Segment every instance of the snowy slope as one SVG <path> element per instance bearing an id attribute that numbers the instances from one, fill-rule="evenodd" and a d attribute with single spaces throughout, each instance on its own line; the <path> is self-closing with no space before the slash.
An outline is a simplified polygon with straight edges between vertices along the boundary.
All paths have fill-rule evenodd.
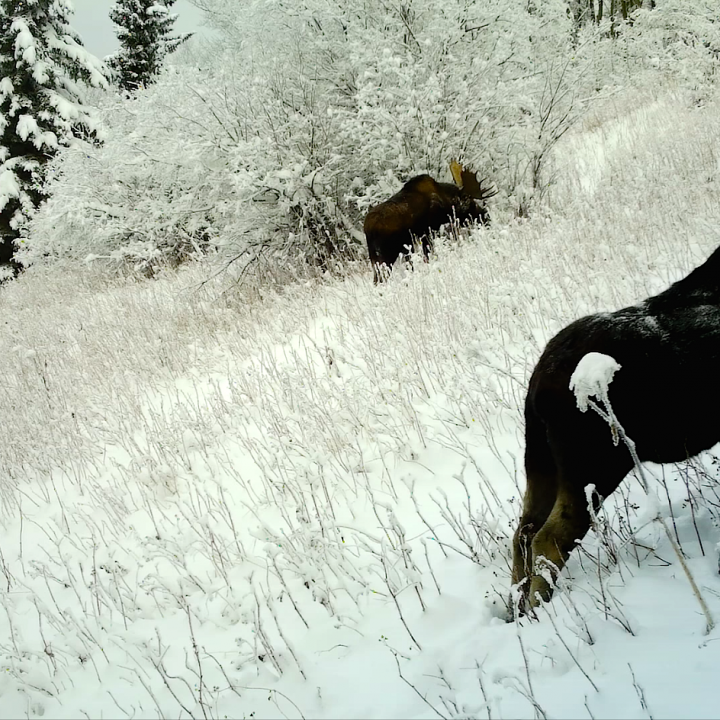
<path id="1" fill-rule="evenodd" d="M 706 635 L 699 607 L 636 481 L 632 479 L 607 503 L 598 535 L 590 534 L 563 574 L 563 588 L 535 621 L 507 622 L 510 547 L 524 480 L 521 409 L 527 377 L 545 342 L 568 321 L 589 311 L 611 310 L 656 292 L 701 262 L 720 241 L 720 115 L 715 107 L 693 108 L 680 96 L 660 99 L 650 108 L 621 108 L 616 118 L 567 138 L 556 159 L 561 175 L 546 215 L 478 232 L 470 243 L 439 251 L 439 258 L 376 289 L 368 272 L 251 297 L 223 292 L 222 279 L 200 286 L 205 270 L 193 267 L 150 283 L 110 282 L 100 277 L 35 270 L 2 291 L 0 406 L 0 601 L 0 717 L 511 717 L 716 717 L 719 630 Z M 687 467 L 654 467 L 663 508 L 715 618 L 720 618 L 716 462 L 710 452 Z"/>

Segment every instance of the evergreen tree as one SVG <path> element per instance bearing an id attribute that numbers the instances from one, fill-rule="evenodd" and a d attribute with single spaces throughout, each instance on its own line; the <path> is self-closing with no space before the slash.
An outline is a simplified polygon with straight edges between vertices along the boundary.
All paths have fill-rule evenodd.
<path id="1" fill-rule="evenodd" d="M 108 62 L 117 73 L 117 80 L 120 87 L 129 92 L 152 83 L 160 71 L 165 58 L 193 34 L 171 36 L 173 26 L 178 16 L 168 11 L 176 0 L 116 0 L 116 6 L 110 11 L 110 17 L 117 27 L 116 33 L 121 45 L 119 52 L 109 57 Z"/>
<path id="2" fill-rule="evenodd" d="M 0 0 L 0 272 L 6 272 L 9 264 L 16 272 L 19 266 L 13 259 L 20 230 L 27 217 L 45 198 L 43 186 L 45 164 L 61 147 L 69 144 L 74 136 L 92 136 L 96 128 L 91 111 L 82 105 L 81 94 L 84 85 L 103 87 L 107 85 L 102 63 L 85 50 L 79 36 L 68 24 L 72 9 L 71 0 Z"/>

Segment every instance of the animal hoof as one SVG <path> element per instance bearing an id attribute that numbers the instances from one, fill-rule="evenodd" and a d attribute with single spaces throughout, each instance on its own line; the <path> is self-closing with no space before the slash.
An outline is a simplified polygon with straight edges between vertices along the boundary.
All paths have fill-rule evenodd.
<path id="1" fill-rule="evenodd" d="M 530 585 L 530 589 L 528 595 L 529 606 L 532 608 L 536 608 L 545 602 L 549 602 L 553 593 L 553 588 L 543 576 L 534 576 Z"/>

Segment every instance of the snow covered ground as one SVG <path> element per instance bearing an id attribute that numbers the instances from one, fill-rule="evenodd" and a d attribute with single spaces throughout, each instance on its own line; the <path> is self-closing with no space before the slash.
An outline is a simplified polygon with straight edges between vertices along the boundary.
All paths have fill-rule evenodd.
<path id="1" fill-rule="evenodd" d="M 636 480 L 631 479 L 607 502 L 598 527 L 568 563 L 559 592 L 535 620 L 507 621 L 510 545 L 524 483 L 521 410 L 527 378 L 546 341 L 567 322 L 589 312 L 614 309 L 659 291 L 704 260 L 720 241 L 720 114 L 714 102 L 698 108 L 680 94 L 634 108 L 625 103 L 565 139 L 557 154 L 558 179 L 548 212 L 521 223 L 497 223 L 413 273 L 399 273 L 381 290 L 372 286 L 370 270 L 249 296 L 226 290 L 221 277 L 201 286 L 206 270 L 194 266 L 151 282 L 110 281 L 96 275 L 33 270 L 0 292 L 0 717 L 399 718 L 718 717 L 719 628 L 707 635 L 699 606 Z M 719 532 L 720 496 L 715 455 L 708 453 L 687 465 L 653 467 L 663 516 L 676 534 L 709 607 L 720 622 Z"/>

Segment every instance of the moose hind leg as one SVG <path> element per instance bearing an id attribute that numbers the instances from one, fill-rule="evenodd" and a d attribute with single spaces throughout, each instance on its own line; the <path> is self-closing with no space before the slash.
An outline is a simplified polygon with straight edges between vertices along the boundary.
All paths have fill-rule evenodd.
<path id="1" fill-rule="evenodd" d="M 526 412 L 526 440 L 525 463 L 527 486 L 523 502 L 523 508 L 519 524 L 513 540 L 513 558 L 512 583 L 517 584 L 525 578 L 531 577 L 533 564 L 532 543 L 537 532 L 543 527 L 555 504 L 557 492 L 557 467 L 547 439 L 544 423 L 536 416 Z M 523 592 L 529 591 L 526 585 Z"/>
<path id="2" fill-rule="evenodd" d="M 531 608 L 537 606 L 541 600 L 546 602 L 551 598 L 555 583 L 571 552 L 584 537 L 590 527 L 591 519 L 583 487 L 572 489 L 561 487 L 554 506 L 547 521 L 531 542 L 534 567 L 529 589 L 529 599 Z"/>
<path id="3" fill-rule="evenodd" d="M 522 515 L 513 539 L 513 556 L 512 583 L 516 584 L 531 575 L 533 563 L 533 542 L 536 535 L 545 524 L 555 504 L 557 488 L 555 475 L 542 474 L 528 474 L 528 486 L 524 498 Z"/>
<path id="4" fill-rule="evenodd" d="M 565 428 L 563 443 L 557 442 L 552 446 L 556 448 L 555 455 L 558 459 L 558 484 L 556 501 L 547 520 L 532 540 L 533 572 L 529 590 L 530 607 L 537 606 L 541 600 L 549 600 L 552 595 L 554 585 L 571 552 L 587 533 L 591 524 L 591 512 L 588 506 L 587 485 L 593 485 L 592 503 L 594 512 L 599 510 L 602 500 L 613 493 L 633 466 L 632 458 L 624 447 L 614 447 L 605 433 L 593 433 L 591 428 L 584 428 L 582 436 L 574 435 Z"/>
<path id="5" fill-rule="evenodd" d="M 429 263 L 430 254 L 433 249 L 433 244 L 430 236 L 426 234 L 422 238 L 422 246 L 423 258 L 424 262 Z"/>

